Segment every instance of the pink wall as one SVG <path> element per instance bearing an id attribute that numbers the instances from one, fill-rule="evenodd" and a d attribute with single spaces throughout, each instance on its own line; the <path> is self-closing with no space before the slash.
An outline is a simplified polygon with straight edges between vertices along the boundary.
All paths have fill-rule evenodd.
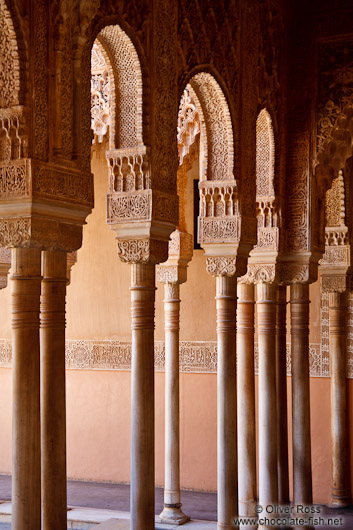
<path id="1" fill-rule="evenodd" d="M 96 481 L 129 482 L 130 472 L 130 372 L 67 370 L 67 426 L 68 474 L 69 478 Z M 216 374 L 181 374 L 181 484 L 184 489 L 216 491 Z M 325 503 L 330 500 L 331 478 L 330 401 L 330 379 L 311 378 L 312 465 L 314 502 Z M 11 473 L 11 370 L 2 368 L 0 372 L 0 473 Z M 156 485 L 163 485 L 164 479 L 164 373 L 156 373 L 155 379 L 156 401 Z M 348 379 L 350 431 L 350 440 L 353 441 L 353 381 Z M 289 397 L 291 390 L 291 378 L 287 378 Z M 351 482 L 353 486 L 353 463 L 351 462 Z M 289 427 L 291 415 L 289 406 Z"/>

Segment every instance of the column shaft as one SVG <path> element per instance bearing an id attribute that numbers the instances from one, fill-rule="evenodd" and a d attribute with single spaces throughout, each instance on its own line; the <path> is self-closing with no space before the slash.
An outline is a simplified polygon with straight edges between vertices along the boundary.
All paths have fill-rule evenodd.
<path id="1" fill-rule="evenodd" d="M 65 368 L 65 303 L 67 276 L 66 252 L 54 251 L 43 251 L 42 256 L 42 273 L 41 316 L 41 329 L 40 333 L 41 345 L 41 421 L 42 483 L 43 530 L 66 530 L 67 526 L 66 460 L 66 433 Z"/>
<path id="2" fill-rule="evenodd" d="M 165 316 L 165 476 L 164 499 L 164 508 L 160 516 L 163 521 L 168 521 L 181 524 L 190 519 L 181 511 L 180 492 L 180 451 L 179 442 L 180 438 L 179 419 L 179 326 L 180 304 L 180 286 L 176 282 L 175 284 L 167 283 L 164 290 L 165 294 L 164 304 Z"/>
<path id="3" fill-rule="evenodd" d="M 348 448 L 347 413 L 346 362 L 346 309 L 343 298 L 345 295 L 338 292 L 331 292 L 329 295 L 329 340 L 331 363 L 331 425 L 332 447 L 332 505 L 339 507 L 347 506 L 350 502 L 348 480 L 347 482 Z"/>
<path id="4" fill-rule="evenodd" d="M 154 492 L 155 485 L 154 458 L 154 311 L 155 289 L 155 266 L 151 264 L 132 264 L 131 294 L 132 328 L 131 419 L 131 501 L 130 505 L 131 517 L 131 530 L 154 530 L 155 523 L 154 506 L 155 499 Z"/>
<path id="5" fill-rule="evenodd" d="M 254 516 L 254 508 L 256 504 L 256 442 L 255 419 L 255 388 L 254 365 L 254 284 L 238 283 L 237 319 L 237 407 L 238 429 L 238 478 L 239 512 L 240 516 Z"/>
<path id="6" fill-rule="evenodd" d="M 39 326 L 39 314 L 41 279 L 41 252 L 37 249 L 14 248 L 12 252 L 12 275 L 11 280 L 12 306 L 13 354 L 13 400 L 12 457 L 13 464 L 12 475 L 12 530 L 41 530 L 40 441 L 40 367 Z"/>
<path id="7" fill-rule="evenodd" d="M 234 527 L 233 520 L 238 511 L 237 473 L 236 404 L 236 338 L 235 334 L 236 324 L 235 320 L 236 314 L 236 277 L 218 276 L 216 286 L 217 330 L 218 363 L 217 378 L 217 455 L 218 511 L 218 528 Z"/>
<path id="8" fill-rule="evenodd" d="M 293 486 L 294 504 L 310 505 L 312 501 L 311 443 L 310 428 L 310 401 L 309 378 L 309 285 L 296 283 L 291 285 L 290 290 L 291 318 L 291 340 L 292 362 L 292 411 L 293 433 Z"/>
<path id="9" fill-rule="evenodd" d="M 276 333 L 276 378 L 277 400 L 277 436 L 278 458 L 278 502 L 284 504 L 289 504 L 289 483 L 288 460 L 288 441 L 287 396 L 287 378 L 286 355 L 286 286 L 278 286 L 277 291 Z"/>
<path id="10" fill-rule="evenodd" d="M 276 319 L 276 285 L 263 283 L 256 286 L 256 299 L 258 334 L 258 345 L 259 365 L 258 386 L 259 404 L 258 408 L 259 434 L 259 503 L 264 506 L 276 504 L 278 499 L 277 459 L 276 380 L 276 337 L 275 333 Z"/>

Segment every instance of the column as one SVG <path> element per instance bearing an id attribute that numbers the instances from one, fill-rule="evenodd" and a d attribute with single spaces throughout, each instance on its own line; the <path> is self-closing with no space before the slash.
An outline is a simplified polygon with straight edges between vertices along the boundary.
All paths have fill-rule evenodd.
<path id="1" fill-rule="evenodd" d="M 258 407 L 259 441 L 259 504 L 264 506 L 276 504 L 278 500 L 277 456 L 276 381 L 276 285 L 267 283 L 261 283 L 256 286 L 256 305 L 257 311 L 258 345 L 259 366 L 258 371 Z"/>
<path id="2" fill-rule="evenodd" d="M 181 509 L 180 494 L 180 477 L 179 420 L 179 326 L 180 304 L 180 287 L 178 283 L 166 283 L 164 287 L 165 299 L 164 298 L 165 321 L 165 476 L 164 499 L 164 508 L 160 516 L 162 521 L 178 524 L 182 524 L 191 519 L 185 515 Z"/>
<path id="3" fill-rule="evenodd" d="M 66 460 L 66 422 L 65 379 L 65 303 L 67 276 L 67 265 L 66 252 L 56 251 L 43 251 L 42 257 L 41 329 L 40 333 L 41 345 L 41 431 L 42 473 L 42 508 L 43 530 L 66 530 L 67 526 Z"/>
<path id="4" fill-rule="evenodd" d="M 256 441 L 255 418 L 255 388 L 254 365 L 254 285 L 250 283 L 238 283 L 237 322 L 237 405 L 238 431 L 238 480 L 239 512 L 240 516 L 254 516 L 254 510 L 256 503 Z"/>
<path id="5" fill-rule="evenodd" d="M 236 277 L 216 276 L 217 338 L 218 358 L 217 381 L 217 477 L 218 529 L 229 528 L 235 528 L 233 520 L 238 514 L 237 470 L 236 407 L 236 336 L 235 332 L 236 300 Z"/>
<path id="6" fill-rule="evenodd" d="M 39 334 L 39 315 L 41 280 L 41 251 L 33 248 L 13 248 L 12 253 L 12 271 L 11 282 L 12 304 L 13 364 L 12 372 L 13 382 L 12 467 L 12 530 L 41 530 L 41 487 L 40 464 L 40 357 Z"/>
<path id="7" fill-rule="evenodd" d="M 344 293 L 336 292 L 330 292 L 329 297 L 329 342 L 331 362 L 331 425 L 332 447 L 332 495 L 331 506 L 336 507 L 344 507 L 350 505 L 349 487 L 347 478 L 348 460 L 347 396 L 346 379 L 346 310 L 344 297 Z"/>
<path id="8" fill-rule="evenodd" d="M 278 286 L 277 291 L 276 331 L 276 378 L 277 400 L 277 437 L 278 459 L 277 463 L 278 475 L 278 503 L 288 505 L 289 503 L 289 485 L 288 462 L 288 441 L 287 408 L 287 378 L 286 355 L 286 286 Z"/>
<path id="9" fill-rule="evenodd" d="M 294 283 L 290 287 L 291 321 L 292 379 L 292 391 L 293 455 L 293 488 L 294 504 L 312 505 L 312 483 L 311 458 L 310 413 L 309 368 L 309 284 Z"/>
<path id="10" fill-rule="evenodd" d="M 155 266 L 152 264 L 134 263 L 132 267 L 131 294 L 132 330 L 132 361 L 131 384 L 131 479 L 130 496 L 131 530 L 154 530 L 155 524 L 155 516 L 154 512 L 155 498 L 154 492 L 155 484 L 154 457 L 154 311 L 155 289 Z"/>

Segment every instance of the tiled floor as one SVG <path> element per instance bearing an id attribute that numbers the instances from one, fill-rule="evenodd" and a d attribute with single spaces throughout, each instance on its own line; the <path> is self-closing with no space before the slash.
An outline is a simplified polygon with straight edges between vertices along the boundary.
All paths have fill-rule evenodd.
<path id="1" fill-rule="evenodd" d="M 77 513 L 80 517 L 87 518 L 82 520 L 104 520 L 109 518 L 109 511 L 113 511 L 111 517 L 118 517 L 113 512 L 122 512 L 118 516 L 124 519 L 128 518 L 129 507 L 129 486 L 121 484 L 97 483 L 73 481 L 68 481 L 68 506 L 85 508 L 81 510 L 77 508 L 72 510 L 70 514 Z M 183 511 L 193 519 L 204 521 L 217 521 L 217 501 L 215 493 L 182 491 Z M 335 527 L 344 530 L 353 530 L 353 506 L 345 509 L 331 509 L 322 506 L 320 516 L 326 521 L 330 518 L 339 520 L 338 524 L 316 526 L 317 530 L 330 530 Z M 0 475 L 0 500 L 8 502 L 11 498 L 11 477 L 4 475 Z M 155 510 L 156 516 L 161 512 L 163 503 L 163 492 L 162 488 L 156 488 L 156 497 Z M 185 530 L 200 530 L 196 521 L 184 526 Z M 0 522 L 0 530 L 10 530 L 11 526 L 6 522 Z M 214 524 L 207 523 L 200 525 L 206 529 L 213 530 Z"/>

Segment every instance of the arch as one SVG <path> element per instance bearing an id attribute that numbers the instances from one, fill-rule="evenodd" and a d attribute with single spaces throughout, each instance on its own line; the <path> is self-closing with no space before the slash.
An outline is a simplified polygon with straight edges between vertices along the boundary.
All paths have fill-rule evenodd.
<path id="1" fill-rule="evenodd" d="M 9 108 L 20 104 L 20 66 L 19 53 L 16 34 L 14 28 L 13 22 L 4 0 L 0 0 L 0 108 Z"/>
<path id="2" fill-rule="evenodd" d="M 112 107 L 110 141 L 110 149 L 123 149 L 143 146 L 143 81 L 141 67 L 137 52 L 131 40 L 125 32 L 117 25 L 111 25 L 103 28 L 99 33 L 97 37 L 98 42 L 103 46 L 109 58 L 114 75 L 115 93 L 115 103 Z"/>
<path id="3" fill-rule="evenodd" d="M 256 200 L 258 201 L 264 197 L 268 198 L 275 196 L 274 187 L 275 157 L 275 145 L 272 121 L 270 115 L 266 109 L 262 109 L 257 117 L 256 126 Z"/>
<path id="4" fill-rule="evenodd" d="M 207 141 L 207 151 L 204 153 L 207 166 L 200 177 L 201 181 L 206 180 L 211 181 L 234 180 L 234 148 L 232 122 L 228 104 L 220 86 L 214 77 L 210 74 L 206 72 L 200 72 L 193 76 L 189 82 L 196 95 L 203 113 L 205 125 Z"/>
<path id="5" fill-rule="evenodd" d="M 317 163 L 315 173 L 318 189 L 321 197 L 324 197 L 326 192 L 331 186 L 333 181 L 338 175 L 339 171 L 343 169 L 347 161 L 353 154 L 353 105 L 346 105 L 343 111 L 336 120 L 334 125 L 330 131 L 327 138 L 323 143 L 319 153 L 317 155 Z"/>

